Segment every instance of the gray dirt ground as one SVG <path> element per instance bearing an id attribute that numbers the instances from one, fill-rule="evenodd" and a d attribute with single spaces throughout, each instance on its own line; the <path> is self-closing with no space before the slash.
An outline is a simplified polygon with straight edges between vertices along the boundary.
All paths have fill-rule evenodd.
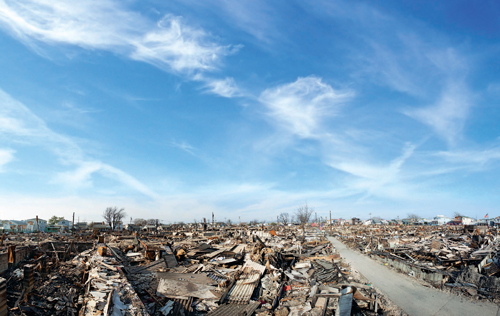
<path id="1" fill-rule="evenodd" d="M 406 276 L 391 270 L 377 262 L 348 248 L 335 238 L 329 236 L 329 239 L 343 257 L 358 271 L 369 280 L 378 289 L 407 313 L 412 316 L 431 315 L 456 316 L 463 315 L 500 316 L 500 311 L 499 306 L 488 302 L 476 302 L 448 293 L 424 286 Z"/>

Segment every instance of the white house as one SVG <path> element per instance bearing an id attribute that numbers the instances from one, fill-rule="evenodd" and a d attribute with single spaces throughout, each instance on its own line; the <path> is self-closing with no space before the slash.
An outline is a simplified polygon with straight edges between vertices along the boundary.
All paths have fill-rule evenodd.
<path id="1" fill-rule="evenodd" d="M 432 221 L 432 225 L 444 225 L 448 223 L 448 222 L 452 220 L 452 219 L 443 215 L 437 215 Z"/>
<path id="2" fill-rule="evenodd" d="M 47 221 L 42 219 L 38 218 L 38 227 L 36 218 L 31 218 L 24 221 L 27 223 L 27 228 L 25 228 L 29 231 L 35 232 L 39 231 L 44 232 L 47 225 Z"/>
<path id="3" fill-rule="evenodd" d="M 465 225 L 469 225 L 474 223 L 475 222 L 474 219 L 471 218 L 466 216 L 462 216 L 462 224 Z"/>
<path id="4" fill-rule="evenodd" d="M 62 220 L 59 221 L 59 223 L 58 221 L 56 225 L 59 226 L 69 227 L 68 228 L 72 225 L 72 222 L 68 220 L 64 219 Z"/>

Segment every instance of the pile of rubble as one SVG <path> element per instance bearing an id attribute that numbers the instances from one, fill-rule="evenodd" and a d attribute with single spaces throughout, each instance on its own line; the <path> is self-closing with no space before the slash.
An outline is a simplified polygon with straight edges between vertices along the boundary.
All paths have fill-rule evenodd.
<path id="1" fill-rule="evenodd" d="M 82 304 L 81 300 L 83 291 L 83 271 L 77 262 L 73 261 L 60 263 L 56 270 L 47 274 L 46 257 L 44 256 L 36 260 L 32 260 L 30 264 L 25 264 L 22 269 L 17 269 L 11 272 L 7 284 L 7 300 L 11 315 L 77 315 Z"/>
<path id="2" fill-rule="evenodd" d="M 407 274 L 427 282 L 440 289 L 446 289 L 479 299 L 487 299 L 500 302 L 500 238 L 496 227 L 478 226 L 458 226 L 450 227 L 446 226 L 430 227 L 401 226 L 351 226 L 333 228 L 333 234 L 339 238 L 347 245 L 380 260 L 385 263 Z"/>
<path id="3" fill-rule="evenodd" d="M 32 254 L 35 258 L 29 258 L 19 264 L 17 268 L 7 271 L 0 280 L 0 289 L 5 283 L 5 306 L 0 301 L 0 315 L 7 315 L 7 309 L 10 315 L 109 315 L 117 316 L 126 315 L 135 315 L 139 316 L 148 315 L 144 306 L 120 267 L 114 258 L 102 251 L 103 247 L 97 247 L 81 252 L 71 260 L 63 261 L 58 258 L 66 256 L 64 251 L 58 251 L 52 244 L 52 251 L 48 251 L 42 255 Z M 0 299 L 4 298 L 0 292 Z"/>
<path id="4" fill-rule="evenodd" d="M 313 231 L 307 232 L 304 239 L 300 231 L 282 229 L 278 232 L 272 231 L 237 229 L 215 232 L 178 232 L 156 236 L 117 236 L 109 238 L 106 245 L 114 258 L 123 266 L 123 271 L 141 299 L 150 315 L 282 315 L 348 315 L 359 313 L 366 315 L 391 314 L 400 315 L 401 311 L 376 292 L 371 286 L 353 276 L 350 266 L 343 262 L 323 233 Z"/>
<path id="5" fill-rule="evenodd" d="M 376 291 L 344 262 L 322 232 L 315 230 L 303 232 L 294 227 L 282 227 L 272 230 L 232 227 L 234 228 L 209 231 L 184 231 L 178 230 L 153 234 L 145 233 L 116 233 L 100 235 L 86 235 L 78 241 L 70 236 L 48 236 L 41 242 L 33 242 L 32 237 L 10 236 L 9 242 L 22 243 L 21 238 L 26 238 L 29 245 L 22 258 L 15 254 L 16 259 L 0 277 L 0 300 L 2 295 L 2 288 L 6 287 L 6 306 L 0 301 L 0 315 L 36 315 L 102 315 L 106 316 L 181 315 L 343 315 L 401 315 L 401 310 Z"/>

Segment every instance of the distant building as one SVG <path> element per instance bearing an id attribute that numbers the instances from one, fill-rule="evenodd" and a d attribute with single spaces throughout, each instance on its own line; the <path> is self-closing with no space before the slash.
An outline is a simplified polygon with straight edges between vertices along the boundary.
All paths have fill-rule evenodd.
<path id="1" fill-rule="evenodd" d="M 115 230 L 120 231 L 124 230 L 123 229 L 123 223 L 124 222 L 120 221 L 116 224 Z"/>
<path id="2" fill-rule="evenodd" d="M 56 233 L 54 232 L 58 232 L 60 231 L 60 227 L 59 227 L 55 225 L 48 225 L 50 226 L 46 226 L 45 231 L 46 232 L 52 233 L 52 232 Z"/>
<path id="3" fill-rule="evenodd" d="M 452 219 L 443 215 L 437 215 L 432 221 L 431 225 L 439 226 L 444 225 L 451 221 L 452 221 Z"/>
<path id="4" fill-rule="evenodd" d="M 17 231 L 23 231 L 27 230 L 27 222 L 23 221 L 13 220 L 6 220 L 5 222 L 4 220 L 3 226 L 4 230 Z"/>
<path id="5" fill-rule="evenodd" d="M 27 224 L 27 230 L 33 232 L 38 232 L 36 231 L 44 232 L 47 225 L 47 221 L 42 219 L 38 218 L 38 223 L 37 225 L 37 220 L 36 218 L 33 218 L 25 220 Z"/>
<path id="6" fill-rule="evenodd" d="M 88 226 L 87 222 L 79 222 L 75 224 L 75 228 L 79 230 L 85 230 L 89 227 Z"/>
<path id="7" fill-rule="evenodd" d="M 457 224 L 460 225 L 469 225 L 473 223 L 475 221 L 471 218 L 466 216 L 456 216 L 453 221 Z"/>
<path id="8" fill-rule="evenodd" d="M 358 218 L 355 217 L 351 219 L 352 225 L 357 225 L 361 224 L 361 220 Z"/>
<path id="9" fill-rule="evenodd" d="M 138 231 L 142 228 L 138 225 L 132 224 L 125 224 L 124 227 L 125 230 L 130 231 Z"/>
<path id="10" fill-rule="evenodd" d="M 55 224 L 58 226 L 68 227 L 68 229 L 71 225 L 72 227 L 72 222 L 68 220 L 64 219 L 59 221 Z"/>
<path id="11" fill-rule="evenodd" d="M 340 226 L 345 225 L 347 221 L 344 219 L 340 218 L 338 219 L 333 219 L 330 221 L 331 220 L 326 221 L 332 225 Z"/>
<path id="12" fill-rule="evenodd" d="M 93 230 L 102 231 L 110 231 L 111 229 L 111 227 L 104 222 L 93 222 L 89 224 L 89 229 Z"/>
<path id="13" fill-rule="evenodd" d="M 404 225 L 410 225 L 415 223 L 415 219 L 411 218 L 405 218 L 401 220 Z"/>
<path id="14" fill-rule="evenodd" d="M 157 226 L 152 224 L 149 224 L 144 226 L 143 225 L 142 230 L 147 231 L 155 231 L 157 230 Z"/>
<path id="15" fill-rule="evenodd" d="M 402 225 L 403 223 L 403 221 L 399 219 L 390 219 L 392 220 L 388 221 L 388 224 L 393 225 Z"/>

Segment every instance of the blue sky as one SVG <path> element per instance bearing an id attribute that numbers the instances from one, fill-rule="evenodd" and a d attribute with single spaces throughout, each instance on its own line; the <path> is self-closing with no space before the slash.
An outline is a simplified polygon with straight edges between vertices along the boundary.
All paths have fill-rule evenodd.
<path id="1" fill-rule="evenodd" d="M 102 211 L 108 206 L 124 207 L 131 218 L 157 218 L 169 222 L 200 220 L 214 212 L 217 220 L 274 220 L 280 212 L 293 212 L 305 202 L 324 217 L 332 210 L 332 217 L 377 216 L 388 218 L 414 213 L 427 217 L 458 212 L 474 217 L 499 216 L 500 154 L 500 19 L 500 6 L 497 1 L 378 1 L 173 1 L 112 1 L 0 0 L 0 219 L 60 216 L 70 218 L 73 212 L 82 220 L 101 220 Z"/>

